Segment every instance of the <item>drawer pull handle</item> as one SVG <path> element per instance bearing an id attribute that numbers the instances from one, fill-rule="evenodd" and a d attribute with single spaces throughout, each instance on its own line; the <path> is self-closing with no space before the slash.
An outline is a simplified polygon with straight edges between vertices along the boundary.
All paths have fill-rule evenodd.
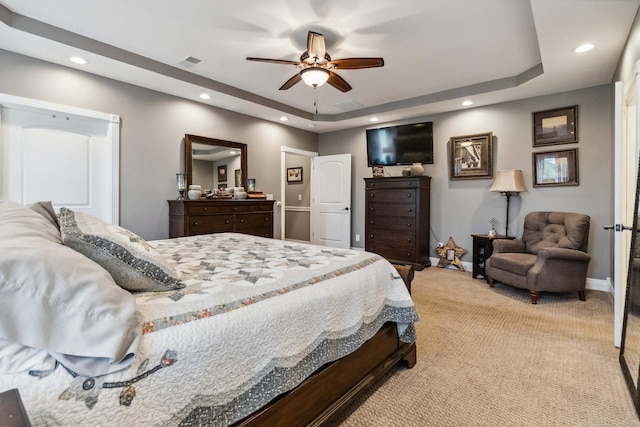
<path id="1" fill-rule="evenodd" d="M 230 220 L 226 220 L 225 223 L 225 224 L 229 224 L 230 222 Z"/>
<path id="2" fill-rule="evenodd" d="M 265 217 L 264 220 L 265 221 L 269 221 L 269 217 Z"/>
<path id="3" fill-rule="evenodd" d="M 371 233 L 370 238 L 374 238 L 374 234 L 372 234 Z"/>
<path id="4" fill-rule="evenodd" d="M 407 256 L 410 257 L 413 255 L 411 253 L 407 253 Z"/>
<path id="5" fill-rule="evenodd" d="M 372 220 L 371 219 L 370 224 L 374 224 L 374 221 Z"/>
<path id="6" fill-rule="evenodd" d="M 205 212 L 208 210 L 207 207 L 204 207 L 203 210 Z"/>
<path id="7" fill-rule="evenodd" d="M 244 223 L 244 219 L 242 219 L 241 218 L 240 223 Z"/>
<path id="8" fill-rule="evenodd" d="M 196 222 L 198 221 L 194 222 L 194 226 L 198 226 L 198 222 Z"/>
<path id="9" fill-rule="evenodd" d="M 411 238 L 407 238 L 407 242 L 411 242 L 413 240 Z"/>
<path id="10" fill-rule="evenodd" d="M 412 208 L 410 208 L 409 207 L 408 212 L 412 212 Z"/>
<path id="11" fill-rule="evenodd" d="M 237 211 L 237 207 L 233 207 L 233 210 L 236 211 Z"/>
<path id="12" fill-rule="evenodd" d="M 411 228 L 409 227 L 412 227 L 412 225 L 413 224 L 409 223 L 408 222 L 407 227 Z"/>
<path id="13" fill-rule="evenodd" d="M 412 197 L 412 195 L 413 194 L 409 193 L 408 192 L 407 197 L 411 198 L 409 197 Z"/>
<path id="14" fill-rule="evenodd" d="M 370 211 L 374 211 L 375 210 L 372 206 L 370 209 Z"/>

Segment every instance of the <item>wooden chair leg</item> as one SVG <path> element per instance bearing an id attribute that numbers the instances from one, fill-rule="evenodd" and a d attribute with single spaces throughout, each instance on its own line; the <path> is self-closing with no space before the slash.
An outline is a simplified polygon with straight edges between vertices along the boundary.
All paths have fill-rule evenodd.
<path id="1" fill-rule="evenodd" d="M 495 280 L 493 278 L 489 277 L 487 279 L 487 283 L 489 284 L 490 288 L 493 288 L 495 283 Z"/>
<path id="2" fill-rule="evenodd" d="M 537 301 L 539 294 L 537 291 L 530 291 L 531 299 L 532 304 L 537 304 Z"/>
<path id="3" fill-rule="evenodd" d="M 585 292 L 584 290 L 580 291 L 579 291 L 578 295 L 580 300 L 582 301 L 586 301 L 586 297 Z"/>

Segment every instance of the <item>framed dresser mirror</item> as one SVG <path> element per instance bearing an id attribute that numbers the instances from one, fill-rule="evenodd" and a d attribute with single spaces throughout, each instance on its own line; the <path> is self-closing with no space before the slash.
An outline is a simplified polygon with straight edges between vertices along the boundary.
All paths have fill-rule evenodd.
<path id="1" fill-rule="evenodd" d="M 640 368 L 640 239 L 638 234 L 640 225 L 638 218 L 640 175 L 639 173 L 636 188 L 634 214 L 630 250 L 623 325 L 619 359 L 624 376 L 633 400 L 636 410 L 640 416 L 640 384 L 639 380 Z"/>
<path id="2" fill-rule="evenodd" d="M 187 185 L 199 184 L 203 192 L 208 189 L 216 189 L 239 187 L 247 188 L 247 144 L 187 134 L 185 134 L 185 172 L 187 176 Z"/>

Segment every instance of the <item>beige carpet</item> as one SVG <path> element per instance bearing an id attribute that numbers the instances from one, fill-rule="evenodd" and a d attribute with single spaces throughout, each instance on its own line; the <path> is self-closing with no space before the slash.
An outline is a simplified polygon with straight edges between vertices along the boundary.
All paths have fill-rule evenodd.
<path id="1" fill-rule="evenodd" d="M 356 402 L 335 424 L 343 427 L 368 426 L 640 426 L 619 366 L 618 349 L 613 346 L 613 313 L 611 296 L 602 292 L 587 291 L 587 302 L 579 301 L 577 295 L 541 293 L 538 305 L 531 305 L 528 292 L 499 284 L 491 290 L 482 279 L 471 279 L 470 273 L 432 267 L 416 273 L 413 285 L 413 295 L 421 320 L 416 325 L 418 336 L 418 362 L 412 370 L 401 366 L 395 369 L 363 398 Z"/>

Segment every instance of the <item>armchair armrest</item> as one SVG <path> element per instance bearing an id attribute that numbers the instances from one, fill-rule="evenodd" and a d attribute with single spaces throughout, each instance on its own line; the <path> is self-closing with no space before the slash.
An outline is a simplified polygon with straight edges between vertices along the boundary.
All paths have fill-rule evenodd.
<path id="1" fill-rule="evenodd" d="M 579 250 L 553 247 L 543 249 L 538 252 L 538 258 L 547 259 L 557 259 L 570 261 L 589 262 L 590 260 L 590 255 L 586 253 Z"/>
<path id="2" fill-rule="evenodd" d="M 525 249 L 524 243 L 520 240 L 496 239 L 492 241 L 493 250 L 493 254 L 498 253 L 524 253 Z"/>

